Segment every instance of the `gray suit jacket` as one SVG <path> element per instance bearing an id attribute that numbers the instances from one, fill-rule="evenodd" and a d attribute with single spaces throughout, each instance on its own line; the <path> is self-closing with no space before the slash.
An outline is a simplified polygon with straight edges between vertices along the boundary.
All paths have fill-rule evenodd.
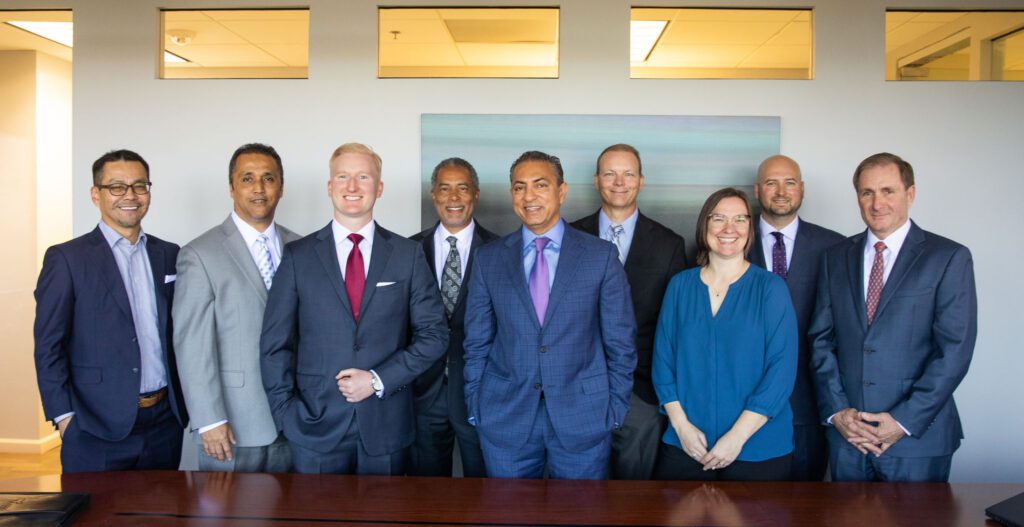
<path id="1" fill-rule="evenodd" d="M 237 227 L 229 216 L 222 224 L 211 229 L 183 247 L 177 258 L 178 275 L 173 308 L 174 332 L 173 338 L 178 354 L 179 370 L 187 407 L 190 411 L 192 430 L 227 419 L 240 447 L 262 446 L 272 443 L 278 435 L 262 384 L 260 367 L 259 344 L 267 292 L 257 267 Z M 276 228 L 282 246 L 300 237 L 278 224 Z"/>

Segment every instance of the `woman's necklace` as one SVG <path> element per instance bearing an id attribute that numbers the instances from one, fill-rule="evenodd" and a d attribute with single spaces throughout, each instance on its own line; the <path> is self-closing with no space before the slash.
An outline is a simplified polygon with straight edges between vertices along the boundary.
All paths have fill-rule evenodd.
<path id="1" fill-rule="evenodd" d="M 744 262 L 744 264 L 739 271 L 732 276 L 726 281 L 724 287 L 715 286 L 718 281 L 713 275 L 712 271 L 707 267 L 702 270 L 702 271 L 710 292 L 716 299 L 727 293 L 729 286 L 739 278 L 747 269 L 749 265 L 749 262 Z"/>

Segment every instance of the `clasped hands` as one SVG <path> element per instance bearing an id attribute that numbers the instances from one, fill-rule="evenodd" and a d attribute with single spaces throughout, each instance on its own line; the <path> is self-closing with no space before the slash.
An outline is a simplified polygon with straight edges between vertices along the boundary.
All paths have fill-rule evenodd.
<path id="1" fill-rule="evenodd" d="M 832 419 L 832 424 L 843 436 L 846 440 L 863 454 L 873 453 L 877 458 L 906 435 L 899 423 L 888 412 L 872 413 L 859 411 L 854 408 L 847 408 L 836 413 Z"/>
<path id="2" fill-rule="evenodd" d="M 718 470 L 726 468 L 736 460 L 745 442 L 736 432 L 730 431 L 720 437 L 714 446 L 709 450 L 706 437 L 702 431 L 687 421 L 676 428 L 676 432 L 681 441 L 683 452 L 704 466 L 702 470 Z"/>

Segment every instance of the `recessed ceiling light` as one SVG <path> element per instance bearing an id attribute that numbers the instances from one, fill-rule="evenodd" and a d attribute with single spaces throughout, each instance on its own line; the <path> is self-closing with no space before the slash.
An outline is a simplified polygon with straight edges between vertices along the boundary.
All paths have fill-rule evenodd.
<path id="1" fill-rule="evenodd" d="M 173 63 L 186 63 L 191 62 L 186 59 L 169 51 L 165 50 L 164 53 L 164 64 Z"/>
<path id="2" fill-rule="evenodd" d="M 652 21 L 644 20 L 632 20 L 630 26 L 630 58 L 631 62 L 642 62 L 646 61 L 654 46 L 660 37 L 667 24 L 666 20 L 656 20 Z"/>
<path id="3" fill-rule="evenodd" d="M 7 24 L 68 47 L 73 47 L 73 22 L 35 21 L 8 21 Z"/>

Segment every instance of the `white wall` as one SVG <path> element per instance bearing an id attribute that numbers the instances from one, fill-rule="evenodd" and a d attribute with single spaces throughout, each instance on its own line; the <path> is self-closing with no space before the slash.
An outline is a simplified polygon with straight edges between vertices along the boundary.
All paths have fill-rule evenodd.
<path id="1" fill-rule="evenodd" d="M 967 244 L 974 252 L 980 303 L 980 331 L 972 370 L 957 393 L 967 437 L 954 462 L 954 481 L 1024 481 L 1020 379 L 1024 365 L 1012 328 L 1017 297 L 1024 289 L 1020 273 L 1012 272 L 1009 263 L 1024 261 L 1022 243 L 1005 235 L 1024 226 L 1022 167 L 1024 163 L 1024 91 L 1019 83 L 888 83 L 884 81 L 884 1 L 808 0 L 801 4 L 815 8 L 816 80 L 807 81 L 628 80 L 628 0 L 561 0 L 561 68 L 558 80 L 476 80 L 376 79 L 376 1 L 178 0 L 173 7 L 311 6 L 309 80 L 155 80 L 158 1 L 71 0 L 56 2 L 12 0 L 10 8 L 73 7 L 76 39 L 74 54 L 74 232 L 80 235 L 93 227 L 98 217 L 88 197 L 90 163 L 108 148 L 125 147 L 139 151 L 153 165 L 154 201 L 145 229 L 182 244 L 227 215 L 226 163 L 235 146 L 256 139 L 276 146 L 285 160 L 287 193 L 278 214 L 283 223 L 304 232 L 326 224 L 331 212 L 324 188 L 328 155 L 339 143 L 356 140 L 370 144 L 383 156 L 385 192 L 375 211 L 381 224 L 406 235 L 419 229 L 419 114 L 424 113 L 538 113 L 727 115 L 781 115 L 784 152 L 802 163 L 807 183 L 804 217 L 848 234 L 862 229 L 849 177 L 859 160 L 882 149 L 898 153 L 914 164 L 918 175 L 918 198 L 911 215 L 922 226 Z M 1024 0 L 976 2 L 901 0 L 899 8 L 1024 8 Z M 792 6 L 774 0 L 646 1 L 650 6 Z M 460 5 L 549 5 L 556 2 L 532 0 L 466 1 Z M 387 5 L 419 5 L 423 2 L 395 0 Z"/>

